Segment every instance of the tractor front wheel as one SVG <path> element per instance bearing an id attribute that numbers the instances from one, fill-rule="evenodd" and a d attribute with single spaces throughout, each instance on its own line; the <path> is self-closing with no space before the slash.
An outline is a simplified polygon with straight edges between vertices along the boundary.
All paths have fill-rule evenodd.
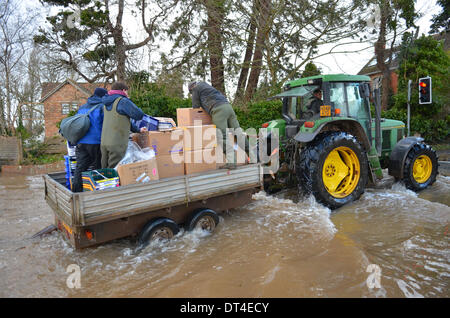
<path id="1" fill-rule="evenodd" d="M 300 189 L 308 194 L 312 193 L 318 202 L 332 209 L 338 208 L 348 203 L 358 199 L 364 191 L 368 180 L 368 163 L 366 153 L 361 145 L 354 136 L 344 132 L 326 132 L 318 135 L 314 141 L 301 150 L 300 159 L 298 162 L 296 172 Z"/>
<path id="2" fill-rule="evenodd" d="M 405 159 L 405 161 L 402 180 L 406 187 L 414 191 L 419 191 L 426 188 L 435 182 L 438 171 L 438 161 L 436 153 L 430 146 L 422 143 L 416 143 L 411 149 Z"/>

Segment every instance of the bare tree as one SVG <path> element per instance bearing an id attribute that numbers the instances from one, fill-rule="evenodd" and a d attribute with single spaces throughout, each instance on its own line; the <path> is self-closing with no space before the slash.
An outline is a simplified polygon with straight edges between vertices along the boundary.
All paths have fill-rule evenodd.
<path id="1" fill-rule="evenodd" d="M 224 69 L 224 65 L 223 60 L 224 56 L 222 34 L 222 24 L 225 17 L 224 0 L 203 0 L 207 15 L 207 21 L 208 45 L 209 57 L 210 61 L 211 79 L 212 86 L 225 94 Z"/>
<path id="2" fill-rule="evenodd" d="M 57 3 L 65 8 L 55 16 L 48 17 L 50 28 L 46 29 L 42 28 L 39 35 L 35 37 L 36 43 L 49 47 L 53 51 L 59 65 L 72 69 L 88 82 L 94 82 L 100 79 L 109 79 L 126 80 L 128 53 L 152 43 L 164 20 L 173 7 L 177 4 L 178 0 L 138 0 L 134 6 L 127 5 L 125 0 L 109 1 L 110 0 L 96 1 L 75 0 L 77 1 L 63 1 Z M 125 31 L 128 24 L 138 24 L 139 19 L 145 35 L 143 39 L 131 44 Z M 135 17 L 133 21 L 123 21 L 127 9 L 131 9 Z M 49 0 L 41 0 L 50 5 L 55 5 L 55 1 Z"/>
<path id="3" fill-rule="evenodd" d="M 31 38 L 33 22 L 37 14 L 31 10 L 21 10 L 20 3 L 14 0 L 6 0 L 0 3 L 0 61 L 1 95 L 3 100 L 0 104 L 2 106 L 0 122 L 0 132 L 3 134 L 13 134 L 15 131 L 15 125 L 19 112 L 17 97 L 17 84 L 23 77 L 19 70 L 23 63 L 24 59 L 32 44 Z"/>
<path id="4" fill-rule="evenodd" d="M 245 93 L 245 100 L 250 100 L 256 90 L 258 83 L 263 63 L 263 55 L 265 43 L 268 36 L 270 32 L 271 21 L 270 17 L 272 13 L 272 0 L 258 0 L 258 5 L 254 8 L 257 10 L 253 13 L 258 15 L 258 29 L 256 37 L 255 46 L 251 66 L 251 70 L 248 81 Z"/>
<path id="5" fill-rule="evenodd" d="M 248 23 L 247 32 L 248 35 L 246 43 L 246 48 L 244 57 L 236 89 L 235 100 L 239 100 L 243 97 L 245 88 L 247 81 L 249 72 L 251 65 L 251 61 L 253 53 L 254 43 L 256 34 L 257 24 L 257 14 L 251 14 L 250 18 L 250 22 Z M 258 8 L 259 2 L 258 0 L 253 0 L 252 12 L 257 12 Z"/>

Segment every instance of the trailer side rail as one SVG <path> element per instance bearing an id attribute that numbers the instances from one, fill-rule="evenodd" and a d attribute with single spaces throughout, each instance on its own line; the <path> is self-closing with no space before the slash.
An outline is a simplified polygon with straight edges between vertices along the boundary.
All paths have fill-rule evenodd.
<path id="1" fill-rule="evenodd" d="M 131 216 L 164 208 L 184 204 L 213 197 L 248 189 L 261 187 L 263 183 L 260 164 L 242 165 L 233 170 L 220 169 L 197 174 L 187 175 L 153 181 L 149 183 L 139 184 L 93 192 L 73 193 L 50 177 L 45 176 L 46 184 L 46 199 L 57 214 L 71 226 L 81 226 L 90 225 L 112 220 Z"/>

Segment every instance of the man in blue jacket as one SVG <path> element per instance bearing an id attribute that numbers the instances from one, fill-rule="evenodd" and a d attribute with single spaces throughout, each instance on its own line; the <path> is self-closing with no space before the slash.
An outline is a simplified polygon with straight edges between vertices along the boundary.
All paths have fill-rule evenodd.
<path id="1" fill-rule="evenodd" d="M 102 97 L 107 94 L 107 90 L 103 88 L 96 88 L 93 95 L 87 99 L 87 103 L 81 106 L 78 111 L 79 114 L 85 114 L 93 107 L 98 106 L 89 115 L 90 122 L 91 124 L 89 129 L 85 136 L 81 138 L 76 146 L 76 158 L 77 162 L 74 174 L 74 178 L 72 188 L 73 192 L 83 192 L 82 183 L 82 173 L 90 167 L 97 169 L 101 168 L 101 153 L 100 149 L 101 135 L 103 120 Z"/>
<path id="2" fill-rule="evenodd" d="M 128 97 L 128 86 L 121 82 L 115 82 L 112 86 L 107 95 L 103 97 L 102 101 L 104 105 L 104 118 L 101 139 L 101 149 L 102 157 L 101 162 L 102 168 L 114 168 L 125 155 L 127 149 L 130 130 L 135 133 L 147 131 L 145 127 L 140 129 L 129 119 L 133 119 L 137 121 L 142 119 L 144 115 L 143 111 L 134 104 Z"/>

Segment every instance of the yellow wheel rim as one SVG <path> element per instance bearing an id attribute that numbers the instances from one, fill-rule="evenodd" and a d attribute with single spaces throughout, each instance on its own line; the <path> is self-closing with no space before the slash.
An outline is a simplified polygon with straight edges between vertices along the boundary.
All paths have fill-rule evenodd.
<path id="1" fill-rule="evenodd" d="M 334 197 L 339 198 L 343 198 L 351 194 L 355 189 L 359 181 L 361 172 L 359 159 L 354 151 L 347 147 L 338 147 L 329 153 L 324 163 L 323 167 L 322 176 L 324 185 L 328 192 Z"/>
<path id="2" fill-rule="evenodd" d="M 428 156 L 424 155 L 420 155 L 414 162 L 413 167 L 413 176 L 414 180 L 418 183 L 423 183 L 427 181 L 430 177 L 432 172 L 432 164 L 431 160 Z"/>

